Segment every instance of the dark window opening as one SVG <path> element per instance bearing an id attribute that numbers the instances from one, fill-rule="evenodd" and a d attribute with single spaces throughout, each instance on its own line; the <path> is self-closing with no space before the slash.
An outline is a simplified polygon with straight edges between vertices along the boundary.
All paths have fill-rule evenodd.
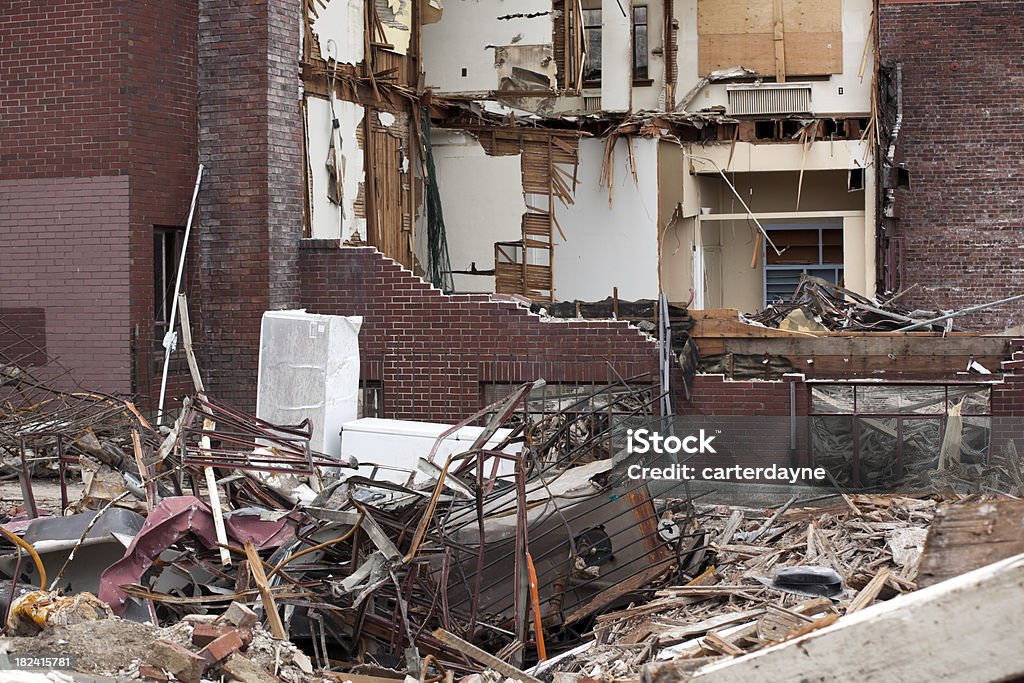
<path id="1" fill-rule="evenodd" d="M 782 138 L 794 138 L 800 134 L 804 127 L 804 124 L 800 121 L 787 119 L 782 121 Z"/>
<path id="2" fill-rule="evenodd" d="M 848 191 L 857 191 L 864 190 L 864 169 L 860 168 L 849 169 L 848 180 Z"/>
<path id="3" fill-rule="evenodd" d="M 765 247 L 764 278 L 765 306 L 777 301 L 789 301 L 804 274 L 816 276 L 836 284 L 843 285 L 843 227 L 784 227 L 768 226 L 767 229 L 772 242 L 781 252 Z"/>
<path id="4" fill-rule="evenodd" d="M 648 18 L 646 6 L 634 6 L 633 11 L 632 33 L 633 41 L 633 80 L 645 81 L 649 79 L 648 34 Z"/>
<path id="5" fill-rule="evenodd" d="M 383 403 L 383 393 L 382 382 L 375 380 L 368 380 L 362 379 L 359 383 L 359 389 L 357 407 L 357 418 L 384 418 Z"/>
<path id="6" fill-rule="evenodd" d="M 184 231 L 179 228 L 158 226 L 154 229 L 153 240 L 153 270 L 154 318 L 158 341 L 166 333 L 171 315 L 179 261 L 183 244 Z"/>
<path id="7" fill-rule="evenodd" d="M 776 125 L 775 121 L 756 121 L 754 125 L 755 127 L 755 139 L 772 139 L 776 138 Z"/>
<path id="8" fill-rule="evenodd" d="M 583 9 L 583 19 L 585 34 L 586 56 L 584 71 L 584 81 L 586 85 L 599 86 L 601 79 L 602 16 L 601 9 Z"/>

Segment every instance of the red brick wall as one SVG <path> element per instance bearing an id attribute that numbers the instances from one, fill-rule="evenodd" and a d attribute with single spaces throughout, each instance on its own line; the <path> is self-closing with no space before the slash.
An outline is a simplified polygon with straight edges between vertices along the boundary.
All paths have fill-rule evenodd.
<path id="1" fill-rule="evenodd" d="M 44 308 L 46 351 L 74 374 L 84 387 L 111 392 L 131 390 L 129 287 L 127 264 L 129 257 L 129 178 L 125 176 L 104 176 L 84 178 L 0 180 L 0 307 L 7 308 Z M 58 384 L 69 387 L 66 376 Z"/>
<path id="2" fill-rule="evenodd" d="M 295 0 L 199 0 L 199 87 L 200 156 L 208 171 L 201 197 L 200 272 L 203 336 L 200 350 L 208 385 L 220 399 L 244 409 L 254 410 L 260 317 L 265 310 L 295 307 L 298 302 L 298 243 L 302 235 L 303 207 L 302 125 L 299 110 L 299 1 Z"/>
<path id="3" fill-rule="evenodd" d="M 717 456 L 698 456 L 690 462 L 694 465 L 738 465 L 755 467 L 776 464 L 781 466 L 806 465 L 809 455 L 806 445 L 806 419 L 808 404 L 808 384 L 801 382 L 795 382 L 795 410 L 797 417 L 797 463 L 791 450 L 791 387 L 793 383 L 789 381 L 744 381 L 726 380 L 723 375 L 696 375 L 694 379 L 689 400 L 685 396 L 679 381 L 675 385 L 673 410 L 681 416 L 685 426 L 689 416 L 712 416 L 708 422 L 717 426 L 724 433 L 719 443 L 732 444 L 728 449 L 719 448 Z"/>
<path id="4" fill-rule="evenodd" d="M 385 418 L 455 422 L 482 407 L 481 383 L 519 383 L 542 378 L 552 383 L 603 383 L 615 378 L 615 371 L 626 378 L 646 373 L 656 381 L 658 362 L 655 342 L 625 323 L 609 321 L 544 321 L 515 301 L 492 300 L 486 295 L 445 295 L 371 247 L 340 247 L 332 240 L 304 240 L 299 247 L 303 307 L 313 313 L 364 316 L 359 338 L 363 378 L 382 382 Z"/>
<path id="5" fill-rule="evenodd" d="M 197 9 L 191 0 L 143 1 L 75 0 L 59 3 L 35 3 L 13 0 L 0 9 L 0 182 L 0 212 L 4 227 L 0 271 L 0 300 L 4 307 L 35 305 L 45 309 L 48 351 L 60 359 L 86 387 L 155 394 L 153 344 L 152 239 L 153 225 L 184 225 L 197 158 L 196 77 Z"/>
<path id="6" fill-rule="evenodd" d="M 144 407 L 155 406 L 159 390 L 163 353 L 153 322 L 153 230 L 156 225 L 185 227 L 198 162 L 197 107 L 197 4 L 192 0 L 166 0 L 162 2 L 131 2 L 129 16 L 132 39 L 129 61 L 129 169 L 131 176 L 131 256 L 132 326 L 136 387 Z M 169 405 L 192 390 L 192 383 L 180 359 L 169 379 Z M 194 267 L 183 284 L 183 289 L 192 299 L 198 291 Z M 194 232 L 188 249 L 196 249 L 199 243 Z M 195 319 L 192 327 L 200 328 Z"/>
<path id="7" fill-rule="evenodd" d="M 127 173 L 127 152 L 120 144 L 129 129 L 128 98 L 123 90 L 128 84 L 127 58 L 128 42 L 127 0 L 67 0 L 63 2 L 32 2 L 28 0 L 8 0 L 0 6 L 0 179 L 41 178 L 119 175 Z"/>
<path id="8" fill-rule="evenodd" d="M 933 299 L 945 308 L 960 308 L 1021 293 L 1024 270 L 1021 248 L 1024 238 L 1020 169 L 1024 163 L 1024 91 L 1018 86 L 1024 75 L 1024 2 L 1004 0 L 960 3 L 883 4 L 880 9 L 880 57 L 903 63 L 903 124 L 898 138 L 897 157 L 910 170 L 911 188 L 895 191 L 899 221 L 894 233 L 906 238 L 904 284 L 921 283 L 930 294 L 918 296 L 914 303 L 934 308 Z M 999 329 L 1024 323 L 1024 305 L 1018 302 L 964 319 L 963 325 L 975 329 Z"/>

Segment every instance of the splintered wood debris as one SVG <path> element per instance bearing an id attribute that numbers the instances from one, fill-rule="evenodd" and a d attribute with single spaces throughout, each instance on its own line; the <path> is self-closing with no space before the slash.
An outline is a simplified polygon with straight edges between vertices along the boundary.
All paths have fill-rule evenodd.
<path id="1" fill-rule="evenodd" d="M 880 601 L 916 590 L 918 565 L 931 520 L 940 506 L 938 496 L 923 498 L 851 495 L 826 508 L 787 507 L 766 511 L 724 506 L 699 507 L 698 524 L 708 535 L 706 547 L 711 567 L 685 584 L 653 590 L 647 601 L 633 603 L 597 616 L 589 642 L 539 665 L 528 672 L 537 675 L 547 672 L 555 682 L 641 680 L 648 683 L 684 680 L 708 663 L 749 653 L 824 627 Z M 815 577 L 827 577 L 833 572 L 843 580 L 839 592 L 832 594 Z M 951 496 L 944 501 L 956 507 L 979 498 Z M 793 580 L 783 583 L 777 572 L 785 567 Z"/>

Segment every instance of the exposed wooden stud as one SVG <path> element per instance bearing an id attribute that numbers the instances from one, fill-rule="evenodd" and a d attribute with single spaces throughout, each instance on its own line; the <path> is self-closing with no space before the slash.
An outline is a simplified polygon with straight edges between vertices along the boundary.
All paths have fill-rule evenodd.
<path id="1" fill-rule="evenodd" d="M 786 70 L 785 47 L 783 15 L 783 0 L 774 0 L 773 7 L 773 37 L 775 56 L 775 72 L 777 82 L 782 83 L 786 82 Z"/>

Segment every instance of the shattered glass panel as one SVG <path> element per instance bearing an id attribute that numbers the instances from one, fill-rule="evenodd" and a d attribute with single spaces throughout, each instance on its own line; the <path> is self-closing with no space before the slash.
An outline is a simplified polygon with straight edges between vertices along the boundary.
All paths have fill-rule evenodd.
<path id="1" fill-rule="evenodd" d="M 941 415 L 945 414 L 945 387 L 940 385 L 895 385 L 897 386 L 857 386 L 857 414 L 924 414 Z"/>
<path id="2" fill-rule="evenodd" d="M 811 442 L 814 465 L 825 469 L 838 486 L 852 487 L 852 468 L 854 448 L 853 431 L 853 418 L 849 416 L 824 416 L 811 418 Z"/>
<path id="3" fill-rule="evenodd" d="M 942 440 L 942 419 L 903 419 L 902 429 L 904 468 L 907 475 L 912 476 L 925 470 L 934 470 L 937 466 Z"/>
<path id="4" fill-rule="evenodd" d="M 845 414 L 854 412 L 854 386 L 837 385 L 835 386 L 813 386 L 811 395 L 812 401 L 811 410 L 812 414 Z"/>
<path id="5" fill-rule="evenodd" d="M 900 388 L 900 413 L 928 414 L 945 414 L 946 387 L 942 386 L 905 386 Z"/>
<path id="6" fill-rule="evenodd" d="M 857 420 L 859 432 L 859 477 L 861 486 L 866 487 L 878 486 L 893 482 L 901 477 L 898 467 L 897 436 L 897 418 L 861 418 Z"/>

